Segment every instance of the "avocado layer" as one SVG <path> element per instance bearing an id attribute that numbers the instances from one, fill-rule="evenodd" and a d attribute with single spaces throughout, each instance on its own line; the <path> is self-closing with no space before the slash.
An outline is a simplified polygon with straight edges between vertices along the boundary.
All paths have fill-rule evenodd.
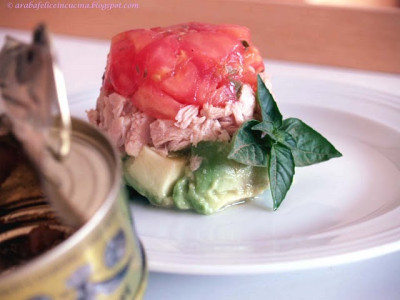
<path id="1" fill-rule="evenodd" d="M 192 147 L 191 153 L 184 157 L 164 157 L 148 147 L 144 147 L 137 158 L 129 158 L 124 161 L 124 173 L 126 182 L 143 195 L 154 205 L 169 206 L 174 206 L 179 209 L 193 209 L 202 214 L 211 214 L 229 205 L 255 196 L 263 192 L 268 186 L 268 176 L 267 168 L 243 165 L 227 158 L 230 147 L 229 143 L 217 142 L 201 142 L 196 147 Z M 197 160 L 197 167 L 193 171 L 189 165 L 190 159 Z"/>
<path id="2" fill-rule="evenodd" d="M 241 164 L 227 158 L 229 151 L 229 144 L 221 142 L 201 142 L 197 147 L 193 147 L 191 155 L 202 162 L 196 171 L 187 170 L 186 175 L 178 181 L 174 188 L 173 197 L 176 206 L 192 207 L 198 212 L 204 214 L 211 214 L 229 205 L 245 199 L 253 197 L 263 192 L 268 186 L 268 176 L 267 168 L 254 167 Z"/>
<path id="3" fill-rule="evenodd" d="M 124 161 L 123 165 L 125 181 L 139 193 L 147 198 L 153 205 L 172 206 L 173 204 L 172 194 L 173 188 L 177 180 L 184 175 L 185 166 L 187 165 L 188 159 L 186 158 L 174 158 L 164 157 L 148 147 L 144 146 L 139 154 L 137 158 L 131 157 Z"/>

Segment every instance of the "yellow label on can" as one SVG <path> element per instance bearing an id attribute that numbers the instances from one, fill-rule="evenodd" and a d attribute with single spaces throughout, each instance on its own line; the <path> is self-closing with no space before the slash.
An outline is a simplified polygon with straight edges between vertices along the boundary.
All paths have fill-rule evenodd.
<path id="1" fill-rule="evenodd" d="M 95 222 L 90 221 L 67 240 L 41 257 L 18 270 L 18 276 L 11 277 L 17 274 L 9 274 L 10 278 L 5 277 L 6 281 L 0 284 L 0 299 L 25 300 L 52 300 L 61 299 L 72 300 L 116 299 L 120 300 L 127 299 L 140 299 L 143 292 L 146 279 L 145 260 L 143 252 L 134 231 L 126 201 L 125 193 L 121 191 L 117 201 L 108 209 L 103 208 L 93 217 L 102 219 L 96 225 L 91 227 Z M 104 216 L 98 215 L 104 212 Z"/>

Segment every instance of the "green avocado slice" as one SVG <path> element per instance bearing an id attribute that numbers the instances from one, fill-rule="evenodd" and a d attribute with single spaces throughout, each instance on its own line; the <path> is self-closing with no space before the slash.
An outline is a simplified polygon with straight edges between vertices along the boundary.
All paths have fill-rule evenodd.
<path id="1" fill-rule="evenodd" d="M 241 164 L 227 158 L 230 148 L 229 143 L 219 142 L 201 142 L 197 146 L 192 148 L 191 156 L 202 162 L 195 171 L 187 170 L 185 176 L 178 180 L 173 192 L 173 197 L 175 205 L 187 208 L 193 207 L 197 212 L 204 214 L 211 214 L 225 207 L 238 202 L 255 196 L 261 193 L 268 188 L 268 173 L 267 168 L 249 166 Z"/>
<path id="2" fill-rule="evenodd" d="M 169 207 L 173 206 L 182 210 L 193 209 L 199 213 L 208 215 L 216 212 L 230 205 L 253 197 L 261 193 L 268 188 L 268 169 L 263 167 L 255 167 L 242 164 L 227 158 L 231 144 L 223 142 L 202 142 L 192 147 L 190 153 L 184 156 L 172 157 L 165 157 L 145 145 L 136 159 L 132 157 L 125 160 L 123 164 L 125 181 L 131 186 L 150 201 L 153 205 Z"/>
<path id="3" fill-rule="evenodd" d="M 173 206 L 172 191 L 177 180 L 184 175 L 185 167 L 188 162 L 188 157 L 164 157 L 152 149 L 146 146 L 144 146 L 139 154 L 136 158 L 130 157 L 123 161 L 123 166 L 124 176 L 126 183 L 135 189 L 139 193 L 147 198 L 151 204 L 159 206 Z"/>

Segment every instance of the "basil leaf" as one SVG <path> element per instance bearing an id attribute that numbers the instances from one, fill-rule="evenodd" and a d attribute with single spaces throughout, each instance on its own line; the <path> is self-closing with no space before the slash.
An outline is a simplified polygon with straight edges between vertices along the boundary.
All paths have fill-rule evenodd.
<path id="1" fill-rule="evenodd" d="M 252 130 L 260 131 L 269 136 L 273 139 L 275 140 L 274 130 L 275 130 L 273 123 L 266 121 L 262 121 L 264 122 L 260 122 L 252 127 Z"/>
<path id="2" fill-rule="evenodd" d="M 251 120 L 244 123 L 238 130 L 233 138 L 232 143 L 232 147 L 230 153 L 228 154 L 228 158 L 236 161 L 243 164 L 251 166 L 255 166 L 266 167 L 268 163 L 268 158 L 267 154 L 268 150 L 265 143 L 262 141 L 261 134 L 254 131 L 251 128 L 260 122 L 256 120 Z"/>
<path id="3" fill-rule="evenodd" d="M 291 149 L 292 148 L 296 146 L 296 142 L 294 138 L 291 135 L 291 134 L 283 130 L 279 129 L 275 131 L 275 135 L 276 141 L 277 141 L 283 145 Z"/>
<path id="4" fill-rule="evenodd" d="M 293 157 L 291 152 L 288 148 L 277 143 L 272 146 L 271 150 L 269 162 L 269 177 L 272 197 L 273 199 L 273 209 L 276 210 L 280 205 L 284 199 L 292 183 L 295 170 L 295 166 Z"/>
<path id="5" fill-rule="evenodd" d="M 258 74 L 257 96 L 257 100 L 261 108 L 262 120 L 269 122 L 273 124 L 275 128 L 279 128 L 282 124 L 282 116 L 274 99 L 272 95 L 267 88 L 259 75 Z"/>
<path id="6" fill-rule="evenodd" d="M 300 120 L 295 118 L 289 118 L 284 120 L 281 129 L 284 130 L 292 136 L 295 141 L 295 145 L 287 144 L 287 145 L 292 151 L 296 166 L 306 166 L 325 161 L 335 157 L 343 156 L 326 138 L 309 126 Z"/>
<path id="7" fill-rule="evenodd" d="M 258 130 L 269 136 L 272 140 L 276 141 L 290 148 L 292 148 L 296 146 L 296 142 L 291 135 L 287 132 L 281 129 L 274 128 L 273 124 L 269 122 L 264 121 L 260 123 L 259 123 L 252 127 L 253 130 Z"/>

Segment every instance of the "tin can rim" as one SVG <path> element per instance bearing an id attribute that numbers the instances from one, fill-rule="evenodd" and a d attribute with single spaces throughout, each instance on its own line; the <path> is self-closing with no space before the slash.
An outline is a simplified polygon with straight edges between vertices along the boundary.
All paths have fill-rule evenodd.
<path id="1" fill-rule="evenodd" d="M 112 144 L 108 137 L 103 134 L 95 127 L 89 123 L 74 117 L 71 118 L 72 128 L 72 137 L 75 132 L 75 128 L 82 128 L 82 127 L 91 132 L 92 136 L 101 140 L 107 146 L 110 156 L 115 164 L 115 171 L 114 182 L 111 183 L 109 192 L 97 210 L 90 219 L 69 237 L 58 245 L 35 258 L 9 271 L 7 271 L 0 275 L 0 286 L 6 286 L 10 283 L 20 279 L 24 273 L 36 270 L 45 263 L 50 263 L 55 261 L 67 253 L 71 249 L 75 247 L 87 237 L 107 216 L 110 212 L 121 190 L 122 182 L 122 168 L 119 154 Z"/>

